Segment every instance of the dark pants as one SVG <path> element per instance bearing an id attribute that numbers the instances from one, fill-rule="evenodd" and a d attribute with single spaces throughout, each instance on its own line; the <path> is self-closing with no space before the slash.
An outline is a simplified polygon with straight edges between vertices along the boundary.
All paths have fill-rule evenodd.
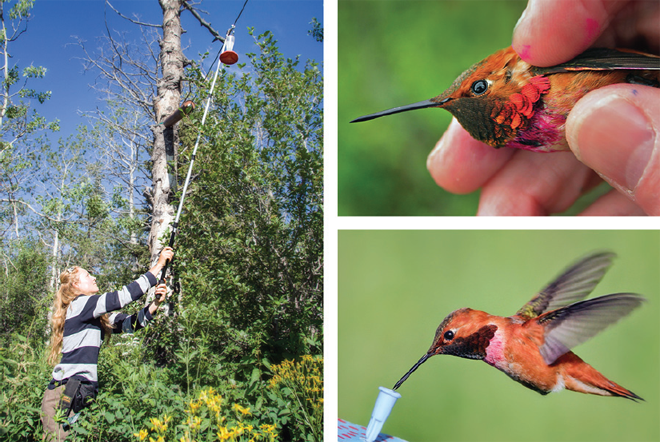
<path id="1" fill-rule="evenodd" d="M 54 418 L 61 398 L 64 391 L 65 385 L 62 385 L 51 390 L 46 389 L 42 403 L 41 411 L 41 419 L 44 430 L 43 441 L 50 442 L 63 442 L 69 434 L 69 431 L 64 431 L 62 425 L 55 422 Z M 72 415 L 74 411 L 70 410 L 68 417 Z"/>

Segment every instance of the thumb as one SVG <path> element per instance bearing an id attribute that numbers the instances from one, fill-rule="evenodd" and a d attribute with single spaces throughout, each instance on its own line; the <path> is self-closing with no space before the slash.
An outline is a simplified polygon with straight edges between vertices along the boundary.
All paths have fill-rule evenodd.
<path id="1" fill-rule="evenodd" d="M 597 172 L 600 176 L 650 215 L 660 215 L 660 123 L 660 89 L 646 86 L 623 84 L 616 84 L 594 90 L 578 101 L 570 113 L 566 123 L 566 136 L 571 149 L 580 161 Z"/>

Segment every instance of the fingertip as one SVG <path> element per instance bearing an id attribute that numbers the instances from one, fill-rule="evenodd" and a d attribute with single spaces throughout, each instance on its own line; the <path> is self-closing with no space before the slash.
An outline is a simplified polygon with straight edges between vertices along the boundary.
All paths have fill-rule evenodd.
<path id="1" fill-rule="evenodd" d="M 435 182 L 441 187 L 450 192 L 460 194 L 470 193 L 481 187 L 510 157 L 514 152 L 510 149 L 496 149 L 472 138 L 461 126 L 454 117 L 448 128 L 427 159 L 427 168 Z"/>
<path id="2" fill-rule="evenodd" d="M 623 2 L 561 0 L 530 0 L 528 5 L 514 29 L 512 45 L 514 49 L 524 61 L 536 66 L 553 66 L 570 60 L 588 48 L 596 41 L 611 19 L 623 6 Z"/>

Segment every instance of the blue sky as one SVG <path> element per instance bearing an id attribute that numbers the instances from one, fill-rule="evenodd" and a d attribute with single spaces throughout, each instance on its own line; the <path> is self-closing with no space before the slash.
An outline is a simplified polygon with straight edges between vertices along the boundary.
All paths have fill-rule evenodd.
<path id="1" fill-rule="evenodd" d="M 49 120 L 60 119 L 61 130 L 54 138 L 64 138 L 74 133 L 77 126 L 87 121 L 79 115 L 79 111 L 91 111 L 102 104 L 96 92 L 88 86 L 95 81 L 96 73 L 90 72 L 84 73 L 81 59 L 82 51 L 75 43 L 74 35 L 86 41 L 90 49 L 98 46 L 97 38 L 105 35 L 104 10 L 107 16 L 110 29 L 130 32 L 128 40 L 141 41 L 138 27 L 117 16 L 111 9 L 106 9 L 104 0 L 36 0 L 27 32 L 9 47 L 13 65 L 18 65 L 21 70 L 31 64 L 48 68 L 45 79 L 33 81 L 29 86 L 41 91 L 52 90 L 52 98 L 43 105 L 36 104 L 37 111 Z M 247 27 L 254 27 L 256 35 L 268 30 L 272 31 L 279 43 L 280 51 L 287 57 L 301 56 L 302 60 L 313 59 L 320 63 L 323 59 L 323 45 L 307 35 L 313 16 L 323 23 L 323 0 L 249 0 L 236 25 L 236 41 L 234 49 L 242 57 L 239 62 L 246 61 L 245 53 L 258 51 L 252 38 L 247 34 Z M 222 46 L 220 42 L 212 42 L 212 37 L 188 11 L 182 14 L 182 25 L 186 33 L 181 37 L 184 54 L 190 59 L 196 59 L 198 54 L 208 50 L 214 56 Z M 224 35 L 236 18 L 245 0 L 205 0 L 197 7 L 208 12 L 204 17 L 219 32 Z M 126 16 L 138 15 L 141 21 L 156 24 L 162 24 L 162 12 L 157 0 L 111 0 L 112 5 Z"/>

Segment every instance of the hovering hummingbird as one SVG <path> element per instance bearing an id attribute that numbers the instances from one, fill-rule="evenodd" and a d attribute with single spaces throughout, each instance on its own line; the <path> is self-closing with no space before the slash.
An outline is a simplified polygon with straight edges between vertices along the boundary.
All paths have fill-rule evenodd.
<path id="1" fill-rule="evenodd" d="M 568 268 L 512 316 L 502 317 L 467 308 L 457 310 L 448 315 L 438 327 L 431 348 L 394 386 L 395 391 L 423 363 L 432 356 L 443 354 L 484 361 L 488 364 L 502 371 L 514 380 L 543 395 L 565 389 L 590 394 L 625 397 L 634 400 L 642 398 L 608 379 L 569 350 L 586 341 L 639 306 L 645 299 L 638 295 L 630 293 L 618 293 L 581 301 L 593 290 L 611 265 L 615 254 L 608 252 L 598 252 L 587 256 Z"/>
<path id="2" fill-rule="evenodd" d="M 535 67 L 522 60 L 511 46 L 495 53 L 466 70 L 445 92 L 431 99 L 357 118 L 350 122 L 360 122 L 409 110 L 436 107 L 448 110 L 472 137 L 496 148 L 503 146 L 541 152 L 569 150 L 565 137 L 565 124 L 567 116 L 577 101 L 590 91 L 613 83 L 629 83 L 660 88 L 660 57 L 630 50 L 599 48 L 590 49 L 568 62 L 552 67 Z"/>

